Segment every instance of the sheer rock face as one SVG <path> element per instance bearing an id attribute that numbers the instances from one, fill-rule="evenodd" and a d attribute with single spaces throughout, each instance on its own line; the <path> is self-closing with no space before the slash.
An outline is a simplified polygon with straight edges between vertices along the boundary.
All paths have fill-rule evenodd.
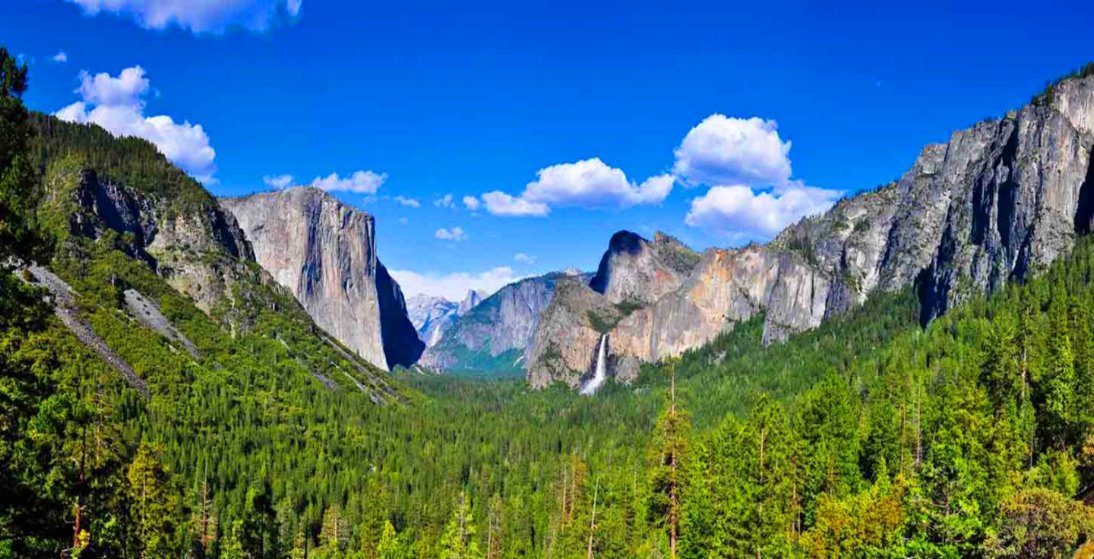
<path id="1" fill-rule="evenodd" d="M 449 301 L 441 297 L 424 294 L 415 295 L 408 300 L 408 316 L 414 326 L 427 349 L 437 344 L 442 338 L 444 333 L 458 322 L 459 318 L 467 313 L 481 302 L 486 294 L 481 290 L 469 290 L 464 298 L 459 302 Z"/>
<path id="2" fill-rule="evenodd" d="M 486 371 L 495 366 L 499 371 L 522 369 L 532 337 L 542 313 L 554 295 L 557 282 L 566 274 L 552 273 L 515 282 L 504 287 L 461 314 L 454 325 L 445 331 L 438 343 L 428 349 L 422 358 L 422 364 L 441 372 L 453 370 Z M 461 305 L 462 309 L 482 294 L 472 292 Z"/>
<path id="3" fill-rule="evenodd" d="M 564 277 L 558 282 L 554 299 L 542 313 L 527 355 L 528 364 L 527 379 L 532 388 L 543 388 L 555 382 L 562 382 L 572 388 L 577 388 L 583 380 L 590 376 L 597 357 L 598 346 L 604 331 L 603 325 L 615 323 L 620 317 L 620 311 L 603 295 L 595 291 L 579 276 Z"/>
<path id="4" fill-rule="evenodd" d="M 630 231 L 619 231 L 611 237 L 608 249 L 602 258 L 596 274 L 589 285 L 593 290 L 604 295 L 614 304 L 628 303 L 645 305 L 654 302 L 667 293 L 676 290 L 699 261 L 699 255 L 670 236 L 657 232 L 653 243 Z"/>
<path id="5" fill-rule="evenodd" d="M 1076 233 L 1089 232 L 1094 224 L 1094 76 L 1061 82 L 1042 101 L 953 134 L 947 143 L 925 146 L 910 170 L 895 183 L 843 200 L 821 216 L 807 218 L 783 231 L 771 243 L 730 250 L 710 249 L 676 287 L 667 289 L 671 282 L 648 281 L 658 270 L 642 253 L 618 248 L 645 247 L 642 241 L 616 234 L 600 268 L 607 268 L 609 281 L 593 285 L 609 304 L 628 298 L 648 303 L 624 317 L 610 330 L 612 362 L 655 361 L 707 342 L 736 323 L 766 311 L 765 342 L 775 342 L 861 304 L 872 293 L 917 286 L 925 322 L 970 297 L 989 292 L 1047 265 L 1072 247 Z M 568 350 L 554 353 L 534 348 L 531 355 L 549 360 L 529 362 L 529 379 L 533 386 L 544 386 L 554 379 L 569 383 L 575 373 L 587 371 L 597 349 L 586 331 L 556 327 L 557 317 L 569 315 L 572 328 L 579 308 L 590 307 L 590 301 L 558 297 L 540 324 L 553 330 L 536 333 L 537 343 Z M 617 281 L 621 261 L 644 269 Z M 575 304 L 575 310 L 555 309 L 563 304 Z"/>
<path id="6" fill-rule="evenodd" d="M 377 258 L 375 223 L 371 215 L 343 204 L 325 192 L 312 188 L 295 188 L 282 191 L 256 194 L 248 197 L 222 199 L 221 203 L 236 219 L 251 243 L 256 261 L 281 285 L 290 290 L 318 325 L 372 364 L 384 369 L 415 364 L 424 347 L 406 313 L 406 305 L 400 288 Z"/>
<path id="7" fill-rule="evenodd" d="M 236 276 L 240 260 L 253 259 L 253 253 L 242 231 L 232 216 L 222 210 L 211 196 L 206 203 L 196 204 L 185 212 L 167 210 L 171 202 L 129 188 L 100 176 L 93 170 L 85 169 L 65 175 L 50 176 L 49 183 L 58 185 L 75 183 L 75 189 L 47 188 L 47 206 L 72 209 L 65 212 L 69 222 L 69 230 L 76 235 L 97 239 L 109 231 L 123 235 L 122 244 L 131 255 L 144 261 L 174 288 L 194 300 L 198 307 L 207 312 L 223 300 Z"/>
<path id="8" fill-rule="evenodd" d="M 457 313 L 462 316 L 483 301 L 484 297 L 488 296 L 486 291 L 480 290 L 469 290 L 463 300 L 460 301 L 457 308 Z"/>
<path id="9" fill-rule="evenodd" d="M 457 322 L 460 304 L 440 297 L 420 294 L 408 299 L 408 316 L 418 333 L 419 337 L 428 348 L 436 345 L 445 331 Z"/>

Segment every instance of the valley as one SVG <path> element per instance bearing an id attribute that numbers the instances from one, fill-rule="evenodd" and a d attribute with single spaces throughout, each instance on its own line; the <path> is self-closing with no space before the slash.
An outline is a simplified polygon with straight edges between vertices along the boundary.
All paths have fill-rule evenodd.
<path id="1" fill-rule="evenodd" d="M 394 229 L 316 186 L 296 186 L 218 198 L 149 141 L 31 111 L 24 105 L 28 67 L 0 50 L 0 557 L 421 558 L 495 559 L 505 557 L 1092 557 L 1094 551 L 1094 239 L 1089 237 L 1094 193 L 1094 64 L 1055 82 L 1026 105 L 923 148 L 912 167 L 894 182 L 844 197 L 823 213 L 804 216 L 765 242 L 696 251 L 668 233 L 619 231 L 608 239 L 596 271 L 560 270 L 519 278 L 493 291 L 470 290 L 460 302 L 418 292 L 409 298 L 380 258 Z"/>

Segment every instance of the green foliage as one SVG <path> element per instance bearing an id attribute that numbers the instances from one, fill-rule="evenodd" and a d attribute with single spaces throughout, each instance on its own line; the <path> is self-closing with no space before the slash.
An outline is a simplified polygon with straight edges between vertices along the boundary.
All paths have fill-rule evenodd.
<path id="1" fill-rule="evenodd" d="M 788 237 L 785 243 L 785 249 L 799 255 L 804 259 L 806 263 L 813 267 L 817 266 L 819 262 L 813 245 L 807 236 L 794 234 Z"/>
<path id="2" fill-rule="evenodd" d="M 27 68 L 25 64 L 19 65 L 14 57 L 4 48 L 0 46 L 0 274 L 6 270 L 8 259 L 12 256 L 25 259 L 39 256 L 40 244 L 33 225 L 33 212 L 29 209 L 36 185 L 30 164 L 29 151 L 30 130 L 28 113 L 21 100 L 27 86 Z"/>
<path id="3" fill-rule="evenodd" d="M 1094 533 L 1094 516 L 1089 508 L 1080 503 L 1072 501 L 1053 491 L 1042 489 L 1022 490 L 1007 498 L 1002 505 L 1000 526 L 998 533 L 992 535 L 986 543 L 988 557 L 1020 557 L 1034 559 L 1060 559 L 1071 557 L 1073 552 L 1084 539 Z"/>
<path id="4" fill-rule="evenodd" d="M 34 161 L 39 172 L 44 172 L 48 165 L 56 161 L 69 161 L 70 166 L 95 170 L 102 179 L 117 181 L 139 193 L 154 197 L 165 202 L 166 217 L 173 217 L 177 214 L 199 212 L 216 207 L 216 200 L 199 183 L 168 161 L 153 144 L 143 139 L 132 137 L 116 138 L 98 125 L 65 122 L 46 114 L 34 113 L 31 122 L 35 132 L 33 146 Z"/>
<path id="5" fill-rule="evenodd" d="M 602 334 L 610 332 L 618 322 L 618 316 L 614 315 L 607 317 L 600 315 L 602 314 L 590 309 L 587 313 L 587 319 L 591 327 L 597 332 Z"/>
<path id="6" fill-rule="evenodd" d="M 645 306 L 642 302 L 631 298 L 629 298 L 617 304 L 616 307 L 620 315 L 620 320 L 626 317 Z"/>
<path id="7" fill-rule="evenodd" d="M 680 557 L 1067 557 L 1094 533 L 1089 508 L 1072 497 L 1089 495 L 1094 477 L 1094 244 L 1086 239 L 1040 277 L 967 304 L 921 329 L 911 291 L 874 297 L 859 309 L 778 345 L 763 346 L 764 316 L 741 324 L 676 363 L 646 366 L 633 386 L 608 384 L 592 399 L 558 387 L 532 393 L 521 380 L 480 381 L 407 375 L 400 381 L 381 376 L 324 338 L 286 292 L 266 285 L 255 265 L 219 258 L 215 263 L 235 266 L 231 293 L 205 313 L 125 249 L 128 241 L 114 231 L 96 239 L 61 238 L 50 267 L 74 287 L 79 314 L 150 385 L 152 397 L 144 400 L 66 330 L 41 301 L 41 292 L 10 273 L 0 273 L 0 557 L 319 557 L 334 558 L 671 557 L 674 524 Z M 141 143 L 113 140 L 97 129 L 38 119 L 40 176 L 61 178 L 89 166 L 151 197 L 178 197 L 172 211 L 200 211 L 209 195 Z M 129 287 L 158 303 L 164 314 L 200 350 L 197 358 L 129 317 L 120 302 Z M 669 366 L 678 373 L 676 399 L 669 398 Z M 46 208 L 63 221 L 65 208 Z"/>
<path id="8" fill-rule="evenodd" d="M 158 447 L 147 444 L 141 444 L 127 470 L 128 487 L 133 523 L 133 533 L 135 544 L 141 555 L 155 557 L 173 555 L 177 552 L 176 543 L 171 541 L 174 531 L 174 521 L 177 515 L 177 494 L 170 485 L 172 479 L 169 471 L 160 461 L 162 450 Z"/>

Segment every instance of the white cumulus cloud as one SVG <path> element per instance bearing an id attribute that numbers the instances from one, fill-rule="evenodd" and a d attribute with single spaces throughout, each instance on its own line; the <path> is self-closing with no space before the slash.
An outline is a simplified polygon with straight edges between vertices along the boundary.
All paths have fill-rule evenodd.
<path id="1" fill-rule="evenodd" d="M 483 194 L 481 198 L 489 213 L 501 216 L 545 216 L 551 211 L 547 204 L 529 201 L 523 198 L 517 198 L 500 191 L 494 191 Z"/>
<path id="2" fill-rule="evenodd" d="M 102 72 L 93 76 L 85 71 L 80 73 L 81 85 L 76 91 L 82 99 L 59 110 L 54 114 L 59 118 L 72 122 L 97 124 L 117 136 L 132 136 L 146 139 L 155 145 L 167 158 L 202 182 L 207 184 L 215 182 L 215 150 L 211 147 L 209 138 L 201 125 L 188 122 L 177 123 L 172 117 L 164 115 L 144 116 L 145 103 L 143 99 L 149 89 L 149 81 L 140 65 L 124 69 L 117 77 Z"/>
<path id="3" fill-rule="evenodd" d="M 453 194 L 449 193 L 434 200 L 433 205 L 437 207 L 446 208 L 454 208 L 454 198 Z"/>
<path id="4" fill-rule="evenodd" d="M 405 294 L 409 297 L 420 294 L 424 294 L 442 297 L 451 301 L 459 301 L 471 290 L 481 290 L 490 295 L 502 287 L 525 277 L 517 274 L 510 266 L 499 266 L 480 273 L 458 272 L 445 274 L 421 273 L 408 270 L 390 270 L 391 274 L 399 284 Z"/>
<path id="5" fill-rule="evenodd" d="M 272 176 L 268 175 L 263 177 L 263 181 L 266 185 L 280 190 L 287 188 L 292 185 L 294 179 L 292 175 L 284 174 L 280 175 L 276 175 Z"/>
<path id="6" fill-rule="evenodd" d="M 347 192 L 359 194 L 374 194 L 387 179 L 387 173 L 376 173 L 370 170 L 359 170 L 344 178 L 337 173 L 332 173 L 325 177 L 318 177 L 312 180 L 311 186 L 330 192 Z"/>
<path id="7" fill-rule="evenodd" d="M 64 63 L 68 61 L 67 53 L 64 51 L 60 51 L 50 59 L 54 62 L 60 63 Z"/>
<path id="8" fill-rule="evenodd" d="M 435 237 L 442 240 L 461 241 L 466 240 L 467 238 L 465 231 L 457 226 L 450 229 L 442 228 L 437 229 L 435 233 Z"/>
<path id="9" fill-rule="evenodd" d="M 805 216 L 818 214 L 827 210 L 842 196 L 843 192 L 809 186 L 799 180 L 791 180 L 790 141 L 784 141 L 779 135 L 776 122 L 755 117 L 746 119 L 713 114 L 691 129 L 676 150 L 673 170 L 683 183 L 691 185 L 710 185 L 710 190 L 692 200 L 684 223 L 736 240 L 765 240 Z"/>
<path id="10" fill-rule="evenodd" d="M 739 239 L 768 238 L 805 216 L 822 213 L 830 208 L 843 194 L 839 191 L 810 187 L 793 181 L 778 188 L 758 191 L 747 185 L 727 185 L 711 187 L 703 196 L 693 199 L 685 219 L 685 224 Z"/>
<path id="11" fill-rule="evenodd" d="M 462 198 L 462 202 L 467 209 L 473 211 L 477 211 L 480 207 L 480 201 L 476 197 L 467 195 Z"/>
<path id="12" fill-rule="evenodd" d="M 397 203 L 404 206 L 416 208 L 420 207 L 420 203 L 417 199 L 405 197 L 400 195 L 398 195 L 393 198 Z"/>
<path id="13" fill-rule="evenodd" d="M 533 265 L 536 261 L 536 257 L 523 253 L 519 252 L 514 255 L 514 260 L 517 262 L 529 265 Z"/>
<path id="14" fill-rule="evenodd" d="M 553 165 L 537 171 L 538 179 L 527 184 L 520 196 L 516 197 L 497 191 L 482 195 L 488 211 L 497 215 L 546 215 L 552 207 L 615 208 L 625 208 L 643 204 L 657 204 L 663 201 L 672 190 L 674 179 L 671 175 L 661 175 L 649 178 L 639 185 L 629 181 L 622 170 L 609 166 L 597 157 L 576 162 Z"/>
<path id="15" fill-rule="evenodd" d="M 73 0 L 67 0 L 80 6 L 86 14 L 93 15 L 103 12 L 131 17 L 143 28 L 160 30 L 174 25 L 195 33 L 222 33 L 229 28 L 238 27 L 256 32 L 266 31 L 277 21 L 293 21 L 300 16 L 302 0 Z"/>
<path id="16" fill-rule="evenodd" d="M 690 184 L 724 185 L 731 184 L 769 185 L 786 182 L 792 174 L 789 153 L 791 143 L 780 138 L 775 121 L 753 117 L 747 119 L 733 118 L 720 114 L 713 114 L 691 129 L 675 151 L 674 173 Z"/>

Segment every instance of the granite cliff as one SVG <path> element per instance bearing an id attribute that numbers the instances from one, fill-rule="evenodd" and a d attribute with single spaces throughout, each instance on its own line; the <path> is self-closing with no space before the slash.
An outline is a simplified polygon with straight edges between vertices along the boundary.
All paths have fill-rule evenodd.
<path id="1" fill-rule="evenodd" d="M 419 337 L 428 349 L 437 344 L 447 330 L 457 323 L 458 319 L 480 303 L 486 294 L 480 290 L 469 290 L 464 299 L 459 302 L 450 301 L 442 297 L 423 294 L 418 294 L 407 300 L 407 310 L 408 316 L 418 333 Z"/>
<path id="2" fill-rule="evenodd" d="M 60 142 L 70 134 L 73 126 L 46 119 L 39 123 L 47 160 L 44 182 L 46 186 L 40 212 L 60 240 L 72 237 L 100 240 L 107 237 L 129 255 L 143 261 L 175 289 L 194 300 L 197 306 L 207 313 L 224 300 L 237 278 L 245 273 L 243 262 L 253 259 L 251 248 L 233 217 L 222 210 L 215 199 L 195 184 L 189 187 L 184 198 L 152 187 L 136 188 L 125 181 L 97 171 L 103 165 L 71 155 L 54 159 L 48 148 L 52 142 Z M 175 178 L 173 169 L 167 168 L 165 182 Z"/>
<path id="3" fill-rule="evenodd" d="M 359 389 L 377 404 L 402 400 L 398 390 L 374 367 L 352 355 L 318 328 L 299 303 L 255 262 L 255 254 L 241 227 L 210 193 L 161 155 L 153 144 L 134 138 L 117 138 L 96 125 L 72 124 L 39 113 L 33 119 L 35 139 L 34 167 L 41 170 L 41 195 L 35 202 L 35 213 L 53 248 L 49 262 L 28 262 L 21 277 L 46 287 L 57 315 L 78 340 L 98 355 L 144 396 L 165 388 L 165 379 L 140 376 L 148 371 L 125 359 L 137 348 L 117 345 L 118 340 L 88 316 L 104 311 L 114 317 L 127 317 L 126 327 L 154 332 L 174 353 L 185 353 L 196 365 L 221 369 L 222 363 L 206 362 L 211 336 L 223 335 L 225 341 L 243 336 L 274 341 L 281 359 L 291 360 L 326 389 Z M 222 330 L 219 334 L 197 329 L 186 319 L 190 303 Z M 84 283 L 79 291 L 69 286 L 76 279 Z"/>
<path id="4" fill-rule="evenodd" d="M 542 313 L 554 295 L 557 282 L 570 276 L 566 273 L 552 273 L 542 276 L 528 278 L 509 284 L 460 315 L 456 323 L 445 331 L 438 342 L 424 352 L 421 364 L 438 371 L 450 371 L 522 374 L 536 326 Z"/>
<path id="5" fill-rule="evenodd" d="M 407 316 L 406 304 L 400 288 L 377 257 L 375 222 L 371 215 L 341 203 L 331 195 L 315 188 L 292 188 L 285 190 L 257 194 L 246 197 L 221 199 L 221 204 L 236 219 L 253 248 L 255 260 L 281 285 L 290 290 L 319 326 L 369 362 L 383 369 L 414 364 L 425 347 Z"/>
<path id="6" fill-rule="evenodd" d="M 972 296 L 995 290 L 1008 282 L 1024 278 L 1070 250 L 1076 235 L 1089 232 L 1094 224 L 1094 75 L 1061 80 L 1025 107 L 954 133 L 947 143 L 926 146 L 910 169 L 897 181 L 841 201 L 823 215 L 809 217 L 787 228 L 768 244 L 705 251 L 694 267 L 665 270 L 644 246 L 651 243 L 627 232 L 614 235 L 590 290 L 573 289 L 574 296 L 556 297 L 539 322 L 528 370 L 528 381 L 535 387 L 561 381 L 575 387 L 578 378 L 587 374 L 597 346 L 589 343 L 600 328 L 609 335 L 609 362 L 617 379 L 631 379 L 639 361 L 655 361 L 706 343 L 738 322 L 765 312 L 765 342 L 772 343 L 859 305 L 873 293 L 915 287 L 926 322 Z M 606 309 L 608 304 L 621 312 L 595 324 L 589 310 Z"/>

